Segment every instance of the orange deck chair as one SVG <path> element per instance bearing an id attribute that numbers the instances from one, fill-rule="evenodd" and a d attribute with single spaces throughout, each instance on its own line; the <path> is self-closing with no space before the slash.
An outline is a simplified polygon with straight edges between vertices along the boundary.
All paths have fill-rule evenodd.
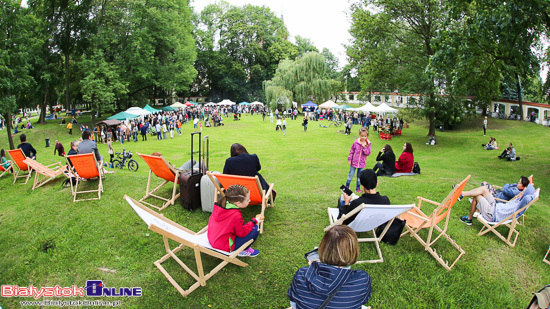
<path id="1" fill-rule="evenodd" d="M 27 158 L 21 149 L 14 149 L 12 150 L 7 150 L 8 153 L 12 159 L 13 164 L 12 165 L 12 169 L 14 165 L 17 167 L 17 171 L 14 167 L 14 183 L 13 181 L 14 185 L 17 179 L 18 178 L 26 178 L 24 184 L 26 184 L 30 178 L 32 173 L 32 169 L 25 163 L 23 161 Z M 24 175 L 20 175 L 24 172 L 26 171 L 28 173 Z"/>
<path id="2" fill-rule="evenodd" d="M 422 197 L 418 197 L 418 205 L 400 217 L 406 221 L 406 231 L 401 236 L 410 233 L 411 237 L 415 237 L 434 258 L 446 269 L 450 271 L 455 264 L 465 253 L 463 249 L 447 234 L 447 229 L 451 210 L 461 194 L 467 182 L 471 177 L 469 174 L 462 182 L 455 186 L 446 198 L 440 203 L 429 200 Z M 450 266 L 449 262 L 443 259 L 432 246 L 441 238 L 442 235 L 460 253 Z M 420 210 L 422 202 L 426 202 L 437 206 L 428 216 Z M 428 229 L 428 234 L 425 240 L 418 233 L 423 229 Z M 440 233 L 434 239 L 434 230 Z M 442 222 L 444 222 L 442 227 L 438 226 Z"/>
<path id="3" fill-rule="evenodd" d="M 64 174 L 67 168 L 67 167 L 58 162 L 46 166 L 30 158 L 26 158 L 23 162 L 27 164 L 31 168 L 34 170 L 35 174 L 34 184 L 33 185 L 32 190 L 43 185 L 58 176 Z M 53 166 L 58 166 L 54 169 L 52 169 Z M 39 176 L 43 176 L 42 180 Z"/>
<path id="4" fill-rule="evenodd" d="M 79 201 L 100 199 L 101 195 L 103 191 L 102 179 L 104 176 L 102 172 L 102 168 L 97 161 L 93 153 L 89 153 L 85 154 L 81 154 L 68 156 L 65 157 L 71 173 L 76 177 L 76 183 L 73 187 L 72 181 L 70 181 L 71 185 L 71 189 L 73 196 L 73 202 Z M 83 178 L 84 179 L 89 180 L 94 178 L 98 178 L 98 189 L 96 190 L 78 191 L 78 187 Z M 95 198 L 83 199 L 77 200 L 77 194 L 91 193 L 96 191 L 99 197 Z M 71 168 L 71 162 L 73 166 Z"/>
<path id="5" fill-rule="evenodd" d="M 261 216 L 265 217 L 265 209 L 269 206 L 274 207 L 273 196 L 273 190 L 274 184 L 269 184 L 269 190 L 264 191 L 259 180 L 258 176 L 253 177 L 224 174 L 214 174 L 209 171 L 206 173 L 211 179 L 220 195 L 225 197 L 224 188 L 228 188 L 229 186 L 237 184 L 242 185 L 249 189 L 250 193 L 250 201 L 249 205 L 261 205 Z M 260 233 L 263 233 L 263 221 L 259 226 Z M 221 185 L 218 185 L 218 180 Z"/>
<path id="6" fill-rule="evenodd" d="M 180 172 L 176 169 L 163 157 L 142 154 L 138 153 L 138 154 L 146 163 L 150 168 L 148 180 L 145 194 L 139 201 L 149 206 L 157 209 L 161 211 L 170 205 L 173 205 L 180 195 L 180 193 L 176 193 L 179 182 L 179 176 Z M 172 194 L 170 198 L 166 198 L 153 194 L 168 183 L 173 182 Z M 166 180 L 156 188 L 151 190 L 151 182 L 152 174 L 154 174 L 158 177 Z M 160 207 L 151 204 L 143 201 L 149 197 L 153 197 L 165 201 L 165 203 Z"/>

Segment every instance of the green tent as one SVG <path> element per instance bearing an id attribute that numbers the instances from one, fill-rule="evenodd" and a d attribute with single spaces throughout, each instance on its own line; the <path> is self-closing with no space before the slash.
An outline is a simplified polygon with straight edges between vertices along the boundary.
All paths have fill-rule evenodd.
<path id="1" fill-rule="evenodd" d="M 143 109 L 150 112 L 155 113 L 155 112 L 159 112 L 161 111 L 154 108 L 152 108 L 148 103 Z"/>
<path id="2" fill-rule="evenodd" d="M 127 119 L 131 119 L 139 117 L 138 115 L 132 114 L 125 112 L 121 112 L 119 113 L 107 118 L 109 120 L 113 120 L 113 119 L 122 121 Z"/>
<path id="3" fill-rule="evenodd" d="M 170 106 L 166 106 L 164 107 L 160 110 L 165 111 L 175 111 L 178 109 Z"/>

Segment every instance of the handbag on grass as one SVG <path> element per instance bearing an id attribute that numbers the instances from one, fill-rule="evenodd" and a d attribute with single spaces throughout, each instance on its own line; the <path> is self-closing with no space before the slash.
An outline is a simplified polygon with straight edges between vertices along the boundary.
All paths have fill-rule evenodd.
<path id="1" fill-rule="evenodd" d="M 386 243 L 391 245 L 395 245 L 397 243 L 404 228 L 406 223 L 406 220 L 398 219 L 400 218 L 395 218 L 391 225 L 382 239 L 382 241 Z M 382 233 L 386 226 L 387 222 L 378 227 L 376 230 L 377 235 L 380 235 Z"/>

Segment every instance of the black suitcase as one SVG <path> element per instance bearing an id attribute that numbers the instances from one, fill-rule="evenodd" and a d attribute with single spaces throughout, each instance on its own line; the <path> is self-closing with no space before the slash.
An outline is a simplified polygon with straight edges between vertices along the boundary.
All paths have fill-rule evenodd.
<path id="1" fill-rule="evenodd" d="M 201 179 L 204 173 L 204 169 L 203 164 L 199 164 L 199 171 L 197 171 L 193 168 L 188 172 L 180 174 L 179 178 L 180 190 L 180 202 L 183 207 L 191 211 L 197 209 L 201 208 L 201 196 L 200 185 Z M 193 163 L 193 151 L 194 149 L 193 144 L 195 135 L 198 134 L 199 138 L 199 161 L 201 157 L 201 132 L 192 132 L 191 135 L 191 159 Z"/>

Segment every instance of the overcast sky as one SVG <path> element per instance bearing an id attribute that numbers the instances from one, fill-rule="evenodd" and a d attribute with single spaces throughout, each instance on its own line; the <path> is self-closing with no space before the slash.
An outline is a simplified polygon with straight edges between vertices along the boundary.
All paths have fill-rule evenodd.
<path id="1" fill-rule="evenodd" d="M 349 44 L 350 36 L 348 31 L 350 27 L 348 15 L 350 5 L 348 0 L 320 1 L 316 0 L 280 0 L 276 1 L 262 0 L 226 0 L 226 2 L 236 6 L 241 6 L 248 4 L 259 6 L 267 6 L 279 17 L 283 15 L 284 22 L 290 34 L 290 40 L 294 43 L 294 36 L 300 36 L 311 40 L 321 52 L 323 48 L 327 48 L 339 59 L 340 68 L 347 63 L 344 44 Z M 192 0 L 191 4 L 196 12 L 202 11 L 204 7 L 210 4 L 220 2 L 215 0 Z"/>

